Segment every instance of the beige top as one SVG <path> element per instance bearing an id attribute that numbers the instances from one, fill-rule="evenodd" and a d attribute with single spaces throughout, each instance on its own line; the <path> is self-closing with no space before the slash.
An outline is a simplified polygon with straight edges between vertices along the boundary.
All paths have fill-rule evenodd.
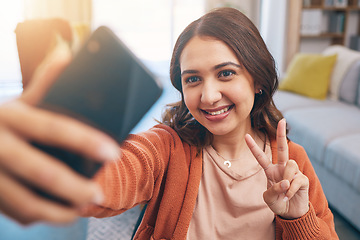
<path id="1" fill-rule="evenodd" d="M 268 208 L 263 199 L 263 193 L 267 188 L 267 180 L 264 172 L 261 167 L 256 161 L 244 164 L 239 160 L 229 168 L 224 163 L 224 159 L 217 154 L 213 147 L 209 146 L 203 150 L 203 173 L 200 184 L 197 200 L 187 235 L 187 240 L 210 239 L 229 239 L 275 240 L 275 228 L 274 213 Z M 269 145 L 266 145 L 265 152 L 271 158 L 271 150 Z"/>

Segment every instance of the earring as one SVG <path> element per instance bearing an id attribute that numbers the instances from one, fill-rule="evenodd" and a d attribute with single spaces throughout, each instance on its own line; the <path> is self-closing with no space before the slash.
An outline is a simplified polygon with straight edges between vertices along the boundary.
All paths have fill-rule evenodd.
<path id="1" fill-rule="evenodd" d="M 261 89 L 259 89 L 259 93 L 257 94 L 262 95 L 263 94 L 263 90 Z"/>

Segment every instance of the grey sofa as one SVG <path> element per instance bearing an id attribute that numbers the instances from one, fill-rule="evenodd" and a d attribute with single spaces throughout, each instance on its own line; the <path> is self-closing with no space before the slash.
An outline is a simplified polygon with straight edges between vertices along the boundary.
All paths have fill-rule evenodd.
<path id="1" fill-rule="evenodd" d="M 339 95 L 337 100 L 318 100 L 310 98 L 290 92 L 283 91 L 279 91 L 275 94 L 274 99 L 276 105 L 282 112 L 287 121 L 290 130 L 288 135 L 291 140 L 302 145 L 305 149 L 321 182 L 323 189 L 331 207 L 335 209 L 351 223 L 355 227 L 360 231 L 360 60 L 356 60 L 349 66 L 344 75 L 338 90 Z"/>

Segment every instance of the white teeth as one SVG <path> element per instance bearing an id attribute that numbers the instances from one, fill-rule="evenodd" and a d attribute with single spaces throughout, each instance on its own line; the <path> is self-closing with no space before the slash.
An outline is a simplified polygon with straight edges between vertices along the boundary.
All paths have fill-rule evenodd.
<path id="1" fill-rule="evenodd" d="M 231 107 L 227 107 L 223 109 L 215 112 L 206 112 L 209 114 L 213 116 L 221 114 L 229 110 L 230 108 Z"/>

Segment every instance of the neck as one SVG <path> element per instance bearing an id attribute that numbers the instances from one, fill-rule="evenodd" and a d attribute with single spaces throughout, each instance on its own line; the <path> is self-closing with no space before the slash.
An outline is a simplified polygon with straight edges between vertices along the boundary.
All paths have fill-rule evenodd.
<path id="1" fill-rule="evenodd" d="M 246 157 L 244 156 L 249 156 L 251 153 L 245 141 L 245 134 L 250 134 L 258 144 L 261 140 L 259 134 L 255 132 L 252 128 L 248 128 L 250 129 L 245 129 L 240 133 L 238 133 L 233 136 L 214 136 L 214 138 L 212 144 L 213 148 L 222 156 L 227 159 L 238 159 Z"/>

